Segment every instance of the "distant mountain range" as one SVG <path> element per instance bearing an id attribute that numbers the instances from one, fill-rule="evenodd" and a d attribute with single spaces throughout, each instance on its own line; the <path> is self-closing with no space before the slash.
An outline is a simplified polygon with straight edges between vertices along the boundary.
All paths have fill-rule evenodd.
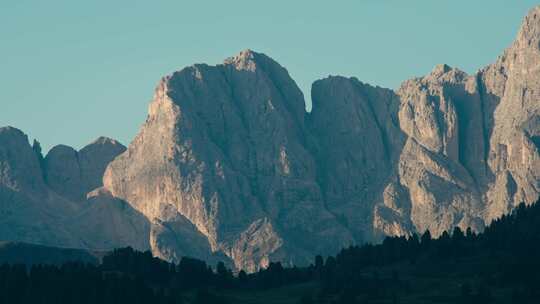
<path id="1" fill-rule="evenodd" d="M 0 128 L 0 240 L 16 241 L 53 246 L 102 250 L 128 246 L 141 250 L 149 249 L 158 257 L 177 263 L 181 256 L 192 256 L 210 261 L 225 260 L 238 269 L 254 271 L 274 260 L 297 264 L 307 264 L 315 254 L 333 254 L 349 244 L 378 241 L 385 235 L 408 235 L 430 230 L 434 237 L 457 226 L 478 231 L 522 202 L 529 204 L 537 200 L 540 188 L 540 7 L 536 7 L 526 17 L 514 43 L 492 64 L 472 75 L 441 64 L 426 76 L 405 81 L 397 91 L 371 86 L 353 78 L 333 76 L 314 82 L 312 89 L 313 111 L 306 112 L 303 94 L 284 68 L 266 55 L 247 50 L 217 66 L 198 64 L 164 77 L 158 84 L 143 127 L 127 149 L 114 140 L 102 137 L 79 151 L 66 146 L 56 146 L 43 158 L 38 141 L 31 145 L 23 131 L 10 127 Z"/>

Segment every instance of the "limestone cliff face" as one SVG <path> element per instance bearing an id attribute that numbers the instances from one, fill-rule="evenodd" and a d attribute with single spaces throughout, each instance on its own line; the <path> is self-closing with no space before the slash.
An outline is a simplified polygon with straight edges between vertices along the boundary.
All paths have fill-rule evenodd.
<path id="1" fill-rule="evenodd" d="M 312 89 L 313 109 L 309 115 L 310 129 L 318 145 L 314 151 L 319 169 L 319 181 L 322 186 L 326 207 L 344 223 L 353 234 L 357 242 L 373 240 L 373 210 L 377 201 L 381 201 L 383 190 L 389 180 L 395 179 L 395 164 L 404 143 L 405 137 L 399 126 L 397 111 L 399 104 L 398 96 L 391 90 L 366 85 L 353 78 L 331 77 L 314 82 Z M 393 210 L 394 206 L 378 207 Z M 389 210 L 384 210 L 383 213 L 394 213 Z"/>
<path id="2" fill-rule="evenodd" d="M 484 183 L 483 156 L 484 139 L 481 126 L 481 102 L 474 77 L 470 77 L 463 72 L 444 65 L 436 67 L 430 75 L 405 82 L 398 91 L 401 101 L 399 112 L 400 127 L 408 137 L 400 157 L 398 169 L 401 184 L 408 190 L 411 207 L 411 219 L 416 231 L 430 230 L 434 235 L 440 235 L 443 231 L 452 229 L 456 225 L 464 229 L 470 227 L 476 230 L 482 229 L 484 222 L 481 214 L 482 204 L 477 182 Z"/>
<path id="3" fill-rule="evenodd" d="M 253 271 L 275 260 L 299 264 L 309 263 L 315 254 L 331 254 L 352 243 L 380 240 L 385 235 L 408 235 L 429 230 L 436 236 L 457 226 L 479 230 L 492 220 L 508 212 L 520 202 L 531 203 L 537 200 L 540 189 L 540 8 L 534 8 L 526 18 L 516 40 L 495 63 L 472 75 L 440 64 L 429 75 L 405 81 L 397 91 L 367 85 L 354 78 L 332 76 L 315 82 L 312 87 L 313 111 L 306 113 L 303 95 L 285 69 L 265 55 L 247 50 L 217 66 L 194 65 L 163 78 L 156 88 L 147 119 L 138 135 L 126 150 L 114 141 L 102 138 L 78 152 L 68 146 L 56 146 L 43 160 L 37 148 L 32 149 L 24 133 L 12 128 L 0 128 L 0 239 L 68 245 L 94 249 L 128 245 L 141 249 L 151 249 L 156 256 L 176 262 L 183 256 L 194 256 L 210 261 L 227 260 L 237 268 Z"/>
<path id="4" fill-rule="evenodd" d="M 489 150 L 486 157 L 490 172 L 492 172 L 491 181 L 486 196 L 486 201 L 488 205 L 487 216 L 491 219 L 497 217 L 506 212 L 520 202 L 531 202 L 536 199 L 540 190 L 539 178 L 540 174 L 540 161 L 539 157 L 540 141 L 540 103 L 540 6 L 531 11 L 526 18 L 514 43 L 497 61 L 480 72 L 478 76 L 479 80 L 482 84 L 482 92 L 486 100 L 486 110 L 493 114 L 485 121 L 486 131 L 489 136 Z"/>
<path id="5" fill-rule="evenodd" d="M 415 231 L 429 230 L 436 235 L 457 225 L 465 228 L 482 229 L 483 225 L 508 212 L 520 202 L 531 203 L 538 199 L 540 170 L 537 138 L 539 130 L 538 118 L 540 107 L 538 102 L 540 53 L 539 48 L 540 8 L 534 8 L 526 18 L 515 42 L 495 63 L 470 76 L 456 69 L 443 65 L 436 67 L 432 73 L 425 77 L 406 81 L 397 92 L 401 101 L 399 113 L 400 128 L 408 136 L 407 141 L 401 153 L 398 176 L 401 183 L 407 189 L 411 203 L 411 218 Z"/>

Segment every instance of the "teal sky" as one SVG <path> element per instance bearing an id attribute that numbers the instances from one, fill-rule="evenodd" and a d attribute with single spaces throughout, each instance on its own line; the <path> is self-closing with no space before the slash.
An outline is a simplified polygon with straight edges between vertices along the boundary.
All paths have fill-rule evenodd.
<path id="1" fill-rule="evenodd" d="M 234 0 L 228 1 L 152 1 L 0 0 L 0 126 L 11 125 L 22 129 L 31 139 L 38 138 L 45 150 L 60 143 L 79 148 L 101 135 L 113 137 L 128 145 L 145 119 L 148 103 L 160 77 L 194 63 L 216 64 L 246 48 L 265 53 L 287 68 L 304 93 L 309 107 L 309 91 L 312 81 L 329 75 L 355 76 L 363 82 L 396 89 L 403 80 L 428 73 L 436 64 L 445 63 L 471 73 L 492 62 L 512 42 L 524 15 L 539 1 L 519 0 L 422 0 L 251 1 Z"/>

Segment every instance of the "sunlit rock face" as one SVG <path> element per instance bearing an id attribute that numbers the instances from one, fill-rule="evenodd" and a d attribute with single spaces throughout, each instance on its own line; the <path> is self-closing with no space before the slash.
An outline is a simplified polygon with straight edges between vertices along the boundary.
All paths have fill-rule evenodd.
<path id="1" fill-rule="evenodd" d="M 408 137 L 399 161 L 398 173 L 401 183 L 408 191 L 411 204 L 411 219 L 416 231 L 430 230 L 434 235 L 440 235 L 443 231 L 452 229 L 456 225 L 464 229 L 471 226 L 474 230 L 481 230 L 484 224 L 481 212 L 482 208 L 482 200 L 478 185 L 485 182 L 484 139 L 481 121 L 482 113 L 481 98 L 478 92 L 475 76 L 470 77 L 463 72 L 441 64 L 435 68 L 430 75 L 422 78 L 406 81 L 398 91 L 401 101 L 399 112 L 400 127 Z"/>
<path id="2" fill-rule="evenodd" d="M 130 245 L 139 249 L 151 249 L 154 255 L 176 263 L 184 256 L 198 257 L 214 263 L 222 259 L 239 269 L 254 271 L 276 260 L 286 263 L 307 264 L 315 254 L 332 254 L 349 244 L 378 241 L 386 235 L 408 235 L 429 230 L 436 236 L 457 226 L 478 231 L 494 219 L 508 212 L 520 202 L 533 203 L 539 194 L 540 104 L 540 9 L 535 7 L 525 19 L 516 40 L 495 63 L 472 75 L 446 65 L 437 65 L 429 75 L 406 81 L 395 91 L 365 84 L 355 78 L 332 76 L 316 81 L 312 87 L 313 111 L 306 113 L 303 95 L 285 69 L 266 55 L 247 50 L 216 66 L 198 64 L 164 77 L 157 85 L 146 122 L 127 150 L 113 140 L 102 138 L 79 151 L 66 146 L 56 146 L 43 158 L 36 147 L 32 148 L 24 134 L 13 128 L 0 128 L 0 239 L 87 248 L 112 248 Z"/>
<path id="3" fill-rule="evenodd" d="M 540 190 L 540 162 L 539 157 L 540 139 L 540 7 L 535 7 L 526 18 L 513 45 L 500 56 L 496 63 L 487 67 L 478 73 L 478 79 L 481 84 L 482 95 L 485 99 L 485 110 L 492 114 L 485 119 L 486 132 L 489 136 L 489 150 L 486 154 L 486 160 L 490 176 L 490 181 L 485 197 L 487 207 L 487 216 L 489 220 L 497 217 L 508 211 L 521 202 L 531 203 L 537 198 Z"/>
<path id="4" fill-rule="evenodd" d="M 540 130 L 539 126 L 540 52 L 540 8 L 535 8 L 526 17 L 516 40 L 495 63 L 470 76 L 446 65 L 439 65 L 426 77 L 406 81 L 397 92 L 400 99 L 399 120 L 400 128 L 408 136 L 397 167 L 399 180 L 409 194 L 411 220 L 414 228 L 411 232 L 421 232 L 428 229 L 436 236 L 456 225 L 462 228 L 471 227 L 478 230 L 494 219 L 508 212 L 520 202 L 531 203 L 537 200 L 540 189 L 539 178 L 540 171 L 538 134 Z M 395 228 L 389 222 L 381 226 Z"/>
<path id="5" fill-rule="evenodd" d="M 212 251 L 221 251 L 231 258 L 237 267 L 253 270 L 268 263 L 270 259 L 286 258 L 293 262 L 304 263 L 310 260 L 313 252 L 331 253 L 354 240 L 350 233 L 325 206 L 317 176 L 317 165 L 309 148 L 310 140 L 306 127 L 303 95 L 285 69 L 266 56 L 247 50 L 217 66 L 195 65 L 166 77 L 159 84 L 149 110 L 149 116 L 140 133 L 125 152 L 110 164 L 104 176 L 105 187 L 115 196 L 127 201 L 151 220 L 167 221 L 165 212 L 175 211 L 189 220 L 206 239 Z"/>

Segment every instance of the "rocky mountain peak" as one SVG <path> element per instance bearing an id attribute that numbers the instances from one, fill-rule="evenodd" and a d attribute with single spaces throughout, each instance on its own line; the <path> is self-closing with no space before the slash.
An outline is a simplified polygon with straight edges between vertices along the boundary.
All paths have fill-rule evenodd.
<path id="1" fill-rule="evenodd" d="M 303 95 L 286 70 L 267 56 L 251 51 L 244 51 L 240 55 L 227 59 L 224 64 L 215 66 L 197 65 L 183 69 L 162 80 L 151 104 L 149 118 L 135 140 L 130 145 L 127 152 L 117 158 L 108 166 L 104 178 L 104 185 L 113 195 L 130 203 L 159 226 L 179 227 L 174 231 L 190 238 L 197 234 L 204 236 L 213 252 L 222 252 L 235 261 L 237 267 L 255 269 L 273 257 L 282 256 L 288 251 L 297 259 L 306 259 L 301 253 L 308 249 L 291 249 L 299 245 L 291 241 L 276 247 L 282 241 L 278 231 L 296 231 L 306 228 L 313 235 L 331 234 L 336 242 L 352 242 L 350 235 L 322 205 L 321 192 L 316 180 L 316 166 L 307 146 L 305 119 L 305 107 Z M 159 228 L 152 245 L 162 255 L 178 250 L 163 247 L 162 239 L 171 233 Z M 315 241 L 300 246 L 320 246 L 319 252 L 331 252 L 329 243 L 319 244 Z M 246 242 L 267 250 L 255 255 L 246 253 L 251 250 Z M 194 225 L 185 230 L 179 228 L 187 220 Z M 329 223 L 319 227 L 320 222 Z"/>
<path id="2" fill-rule="evenodd" d="M 50 149 L 45 158 L 49 157 L 54 157 L 55 155 L 70 154 L 76 154 L 77 152 L 73 147 L 62 144 L 59 144 Z"/>
<path id="3" fill-rule="evenodd" d="M 32 148 L 29 143 L 27 135 L 20 130 L 10 126 L 0 128 L 0 193 L 2 190 L 2 186 L 6 187 L 14 191 L 22 191 L 32 193 L 45 193 L 45 186 L 41 172 L 41 167 L 38 156 Z"/>
<path id="4" fill-rule="evenodd" d="M 462 81 L 468 77 L 466 73 L 456 68 L 453 68 L 445 64 L 440 64 L 435 66 L 431 73 L 427 77 L 423 78 L 428 81 L 442 82 L 451 83 L 457 83 Z"/>
<path id="5" fill-rule="evenodd" d="M 26 137 L 27 139 L 27 136 L 20 130 L 14 127 L 10 126 L 3 126 L 5 127 L 0 127 L 0 135 L 7 137 L 20 137 L 18 138 Z"/>
<path id="6" fill-rule="evenodd" d="M 530 10 L 527 16 L 525 17 L 518 34 L 515 44 L 518 48 L 533 48 L 539 51 L 540 47 L 539 43 L 540 41 L 540 6 L 537 6 Z"/>
<path id="7" fill-rule="evenodd" d="M 116 140 L 105 137 L 100 137 L 78 151 L 69 146 L 63 145 L 58 145 L 54 147 L 49 151 L 44 160 L 44 170 L 47 183 L 52 190 L 63 196 L 75 201 L 84 201 L 88 192 L 102 186 L 102 177 L 107 165 L 118 155 L 124 152 L 126 148 Z"/>
<path id="8" fill-rule="evenodd" d="M 242 51 L 238 54 L 232 57 L 225 59 L 224 64 L 226 65 L 230 65 L 234 66 L 237 70 L 255 71 L 257 67 L 258 60 L 272 60 L 264 54 L 257 53 L 249 49 L 247 49 Z"/>
<path id="9" fill-rule="evenodd" d="M 114 139 L 108 137 L 102 136 L 99 137 L 93 141 L 88 145 L 86 146 L 99 145 L 120 146 L 124 146 L 122 144 Z"/>
<path id="10" fill-rule="evenodd" d="M 445 64 L 437 64 L 432 71 L 431 75 L 442 75 L 448 72 L 452 69 L 449 65 Z"/>

